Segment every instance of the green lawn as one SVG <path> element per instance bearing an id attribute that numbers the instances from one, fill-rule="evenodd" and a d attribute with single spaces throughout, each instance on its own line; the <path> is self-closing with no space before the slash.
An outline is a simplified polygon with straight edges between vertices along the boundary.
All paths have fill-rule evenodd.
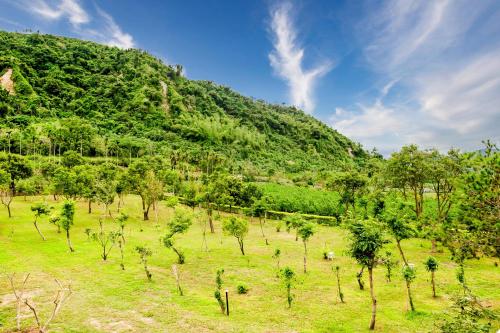
<path id="1" fill-rule="evenodd" d="M 126 197 L 124 211 L 131 216 L 126 231 L 125 272 L 120 269 L 119 250 L 114 248 L 107 262 L 102 261 L 97 243 L 88 240 L 84 232 L 86 228 L 96 229 L 102 208 L 96 206 L 92 215 L 86 213 L 86 202 L 79 202 L 74 226 L 71 232 L 75 253 L 69 253 L 64 234 L 58 234 L 55 227 L 44 218 L 39 224 L 47 239 L 43 242 L 33 226 L 30 205 L 41 198 L 16 199 L 12 206 L 13 216 L 10 220 L 4 208 L 0 212 L 0 326 L 0 331 L 11 331 L 15 326 L 15 310 L 6 274 L 15 272 L 19 281 L 24 273 L 31 273 L 28 290 L 42 313 L 42 318 L 46 319 L 56 287 L 54 277 L 66 282 L 71 281 L 74 292 L 50 328 L 54 332 L 359 332 L 368 331 L 371 307 L 369 290 L 359 291 L 355 276 L 360 267 L 345 254 L 347 243 L 346 232 L 340 228 L 318 227 L 309 244 L 309 273 L 302 274 L 303 245 L 294 239 L 294 235 L 283 232 L 277 233 L 273 221 L 268 221 L 265 230 L 271 245 L 266 246 L 257 221 L 253 221 L 245 244 L 247 256 L 240 255 L 236 239 L 221 235 L 220 223 L 216 222 L 216 234 L 207 234 L 209 252 L 202 251 L 202 226 L 197 220 L 188 233 L 179 237 L 176 244 L 185 251 L 187 263 L 179 266 L 185 296 L 177 294 L 171 266 L 176 260 L 175 254 L 163 246 L 159 239 L 166 231 L 165 224 L 173 210 L 161 205 L 157 225 L 152 211 L 151 221 L 141 222 L 140 200 L 136 197 Z M 378 301 L 378 309 L 376 330 L 382 332 L 432 332 L 435 320 L 451 305 L 450 296 L 460 290 L 455 278 L 455 267 L 446 252 L 435 254 L 441 264 L 436 275 L 438 298 L 432 299 L 429 276 L 422 263 L 430 253 L 430 242 L 416 239 L 402 243 L 410 262 L 417 266 L 417 278 L 413 286 L 417 314 L 408 315 L 405 287 L 397 268 L 392 284 L 385 282 L 385 270 L 381 267 L 375 269 L 375 291 Z M 466 268 L 468 282 L 473 292 L 494 309 L 500 309 L 500 274 L 492 259 L 468 261 Z M 276 247 L 282 250 L 281 265 L 290 265 L 299 275 L 294 293 L 296 298 L 291 309 L 286 308 L 285 291 L 276 277 L 276 263 L 271 257 Z M 215 271 L 224 267 L 224 286 L 230 293 L 231 317 L 222 315 L 214 297 Z M 154 281 L 148 282 L 138 255 L 133 249 L 138 245 L 146 245 L 154 251 L 149 263 Z M 335 264 L 342 267 L 342 287 L 347 303 L 341 304 L 337 298 L 336 283 L 332 268 Z M 332 262 L 323 261 L 322 255 L 325 245 L 335 251 L 337 258 Z M 236 288 L 239 283 L 245 283 L 251 290 L 245 295 L 237 295 Z M 24 327 L 33 326 L 34 319 L 30 317 L 24 320 Z M 109 220 L 104 227 L 109 230 L 117 227 Z M 397 255 L 394 243 L 387 248 Z M 48 201 L 58 209 L 61 202 Z"/>

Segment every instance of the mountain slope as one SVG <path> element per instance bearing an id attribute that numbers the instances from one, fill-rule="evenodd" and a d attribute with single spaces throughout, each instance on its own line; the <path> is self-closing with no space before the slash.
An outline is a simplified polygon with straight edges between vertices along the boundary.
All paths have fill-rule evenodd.
<path id="1" fill-rule="evenodd" d="M 47 35 L 0 32 L 0 76 L 11 70 L 14 84 L 14 95 L 0 88 L 0 116 L 3 135 L 0 139 L 1 148 L 5 149 L 9 135 L 12 150 L 26 153 L 31 149 L 43 154 L 54 153 L 70 149 L 77 150 L 88 156 L 110 155 L 119 156 L 138 156 L 154 152 L 168 153 L 173 150 L 182 152 L 187 160 L 196 163 L 201 152 L 214 151 L 237 166 L 244 166 L 263 171 L 279 170 L 289 172 L 328 169 L 366 156 L 360 146 L 314 118 L 294 108 L 270 104 L 242 96 L 229 88 L 206 81 L 196 81 L 183 78 L 181 66 L 170 66 L 140 50 L 122 50 L 85 41 Z"/>

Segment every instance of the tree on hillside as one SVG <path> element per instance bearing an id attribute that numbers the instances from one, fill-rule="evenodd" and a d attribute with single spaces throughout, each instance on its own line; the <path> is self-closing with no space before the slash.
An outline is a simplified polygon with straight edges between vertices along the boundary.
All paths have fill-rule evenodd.
<path id="1" fill-rule="evenodd" d="M 88 164 L 74 166 L 73 170 L 76 177 L 75 181 L 79 184 L 78 188 L 80 193 L 78 195 L 88 201 L 88 214 L 92 213 L 92 203 L 97 201 L 97 172 L 96 168 Z"/>
<path id="2" fill-rule="evenodd" d="M 20 179 L 16 181 L 16 187 L 18 195 L 23 195 L 26 202 L 28 196 L 34 196 L 38 194 L 42 194 L 46 186 L 46 182 L 42 176 L 34 176 L 24 179 Z"/>
<path id="3" fill-rule="evenodd" d="M 400 202 L 397 206 L 391 209 L 387 209 L 384 213 L 383 220 L 389 232 L 394 238 L 398 249 L 403 261 L 405 265 L 409 265 L 406 257 L 401 246 L 401 242 L 406 239 L 416 236 L 416 232 L 414 228 L 411 224 L 410 214 L 407 210 L 407 207 L 404 203 Z"/>
<path id="4" fill-rule="evenodd" d="M 245 219 L 232 216 L 223 221 L 223 230 L 225 234 L 233 236 L 237 239 L 241 253 L 245 256 L 244 248 L 244 244 L 243 242 L 245 237 L 248 233 L 249 228 L 248 225 L 248 221 Z"/>
<path id="5" fill-rule="evenodd" d="M 164 190 L 163 188 L 163 184 L 155 172 L 159 170 L 160 166 L 157 162 L 153 160 L 140 159 L 133 162 L 129 167 L 127 171 L 127 178 L 130 186 L 131 192 L 137 194 L 141 197 L 144 220 L 149 220 L 149 212 L 152 205 L 156 205 L 163 195 Z"/>
<path id="6" fill-rule="evenodd" d="M 55 170 L 54 174 L 52 178 L 52 190 L 55 195 L 61 195 L 67 200 L 76 200 L 83 193 L 82 186 L 84 183 L 80 183 L 80 174 L 77 174 L 74 170 L 61 166 Z"/>
<path id="7" fill-rule="evenodd" d="M 304 245 L 304 273 L 307 273 L 307 243 L 309 239 L 314 233 L 314 226 L 311 222 L 307 222 L 301 226 L 297 229 L 298 234 L 302 240 Z"/>
<path id="8" fill-rule="evenodd" d="M 463 165 L 462 158 L 457 150 L 450 150 L 447 155 L 443 155 L 436 150 L 432 150 L 428 156 L 429 170 L 429 180 L 436 195 L 436 218 L 430 218 L 430 222 L 426 226 L 426 232 L 431 239 L 432 245 L 432 252 L 436 251 L 437 240 L 442 238 L 443 224 L 448 220 L 450 211 L 455 201 L 453 197 L 456 191 L 458 179 L 463 172 Z"/>
<path id="9" fill-rule="evenodd" d="M 96 198 L 97 202 L 104 205 L 104 215 L 111 215 L 111 211 L 109 209 L 110 205 L 112 205 L 116 196 L 117 179 L 119 175 L 119 170 L 114 164 L 108 163 L 104 163 L 97 168 L 96 173 L 95 190 Z"/>
<path id="10" fill-rule="evenodd" d="M 13 199 L 13 195 L 11 187 L 11 181 L 10 174 L 5 171 L 1 169 L 0 170 L 0 198 L 1 202 L 7 209 L 9 218 L 12 217 L 11 210 L 10 206 Z"/>
<path id="11" fill-rule="evenodd" d="M 500 150 L 489 142 L 486 142 L 485 154 L 474 153 L 467 156 L 465 163 L 467 170 L 460 179 L 458 201 L 459 199 L 458 213 L 455 221 L 451 221 L 446 228 L 447 235 L 451 235 L 455 234 L 457 229 L 466 230 L 473 243 L 476 256 L 484 255 L 500 257 Z"/>
<path id="12" fill-rule="evenodd" d="M 23 179 L 28 178 L 33 175 L 33 171 L 28 160 L 25 157 L 12 154 L 7 154 L 0 152 L 0 170 L 4 170 L 9 176 L 10 182 L 9 186 L 12 194 L 14 197 L 16 194 L 16 181 Z"/>
<path id="13" fill-rule="evenodd" d="M 44 236 L 40 230 L 37 223 L 39 218 L 47 215 L 50 213 L 51 209 L 47 203 L 43 202 L 41 203 L 37 203 L 31 206 L 31 211 L 35 213 L 34 225 L 37 231 L 40 236 L 44 241 L 46 240 Z"/>
<path id="14" fill-rule="evenodd" d="M 81 165 L 83 165 L 85 162 L 83 158 L 80 154 L 75 151 L 71 150 L 67 150 L 62 156 L 61 163 L 64 167 L 71 168 Z"/>
<path id="15" fill-rule="evenodd" d="M 213 209 L 212 205 L 216 202 L 218 191 L 218 187 L 215 182 L 216 178 L 215 179 L 211 178 L 210 180 L 201 187 L 200 201 L 206 205 L 207 218 L 211 233 L 215 232 L 213 221 Z"/>
<path id="16" fill-rule="evenodd" d="M 251 209 L 252 215 L 258 218 L 262 236 L 265 240 L 267 246 L 268 244 L 268 240 L 264 232 L 263 226 L 266 222 L 267 216 L 267 212 L 269 209 L 269 203 L 271 199 L 268 197 L 263 197 L 259 199 L 254 201 L 251 207 Z"/>
<path id="17" fill-rule="evenodd" d="M 424 206 L 424 187 L 429 178 L 430 168 L 429 169 L 428 157 L 429 153 L 419 150 L 416 145 L 403 146 L 400 152 L 393 153 L 387 163 L 386 170 L 386 177 L 389 181 L 391 186 L 401 190 L 406 200 L 407 194 L 406 190 L 409 188 L 413 195 L 414 205 L 414 210 L 418 219 L 422 214 Z"/>
<path id="18" fill-rule="evenodd" d="M 204 199 L 204 197 L 202 193 L 200 196 L 200 188 L 199 186 L 196 182 L 192 181 L 188 181 L 190 182 L 185 182 L 181 188 L 181 194 L 184 199 L 185 204 L 193 209 L 193 211 L 200 201 Z"/>
<path id="19" fill-rule="evenodd" d="M 370 324 L 369 326 L 370 330 L 374 330 L 375 326 L 377 302 L 374 292 L 373 279 L 373 269 L 377 262 L 379 252 L 387 242 L 385 239 L 380 226 L 373 220 L 369 219 L 362 222 L 356 221 L 349 226 L 350 234 L 351 232 L 351 242 L 349 248 L 350 255 L 360 264 L 367 267 L 369 273 L 370 291 L 372 302 L 372 314 Z"/>
<path id="20" fill-rule="evenodd" d="M 66 200 L 63 204 L 60 216 L 60 224 L 62 228 L 66 231 L 66 236 L 69 249 L 72 253 L 74 250 L 71 243 L 70 236 L 70 230 L 73 224 L 74 224 L 75 204 L 74 202 L 70 200 Z"/>
<path id="21" fill-rule="evenodd" d="M 181 234 L 186 233 L 190 226 L 192 225 L 194 217 L 193 214 L 185 209 L 177 208 L 174 213 L 174 216 L 172 220 L 167 223 L 169 230 L 162 240 L 165 247 L 170 248 L 177 254 L 178 258 L 178 264 L 185 264 L 185 257 L 184 253 L 174 246 L 174 236 Z"/>
<path id="22" fill-rule="evenodd" d="M 347 212 L 351 206 L 354 214 L 356 213 L 355 206 L 357 198 L 365 191 L 368 181 L 366 177 L 358 172 L 354 171 L 350 171 L 348 172 L 343 172 L 335 174 L 333 178 L 329 183 L 329 187 L 333 189 L 338 191 L 341 195 L 341 202 L 345 205 L 345 209 L 344 213 L 348 213 Z"/>
<path id="23" fill-rule="evenodd" d="M 296 232 L 295 239 L 297 242 L 299 234 L 298 232 L 299 228 L 305 224 L 306 222 L 300 214 L 295 213 L 295 214 L 288 215 L 284 220 L 285 220 L 285 224 L 287 229 L 287 232 L 290 232 L 291 229 L 295 229 Z"/>

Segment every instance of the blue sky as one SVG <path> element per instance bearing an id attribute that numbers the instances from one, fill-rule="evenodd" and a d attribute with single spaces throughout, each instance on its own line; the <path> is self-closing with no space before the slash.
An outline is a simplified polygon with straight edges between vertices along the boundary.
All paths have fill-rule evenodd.
<path id="1" fill-rule="evenodd" d="M 494 0 L 374 1 L 319 1 L 314 0 L 276 1 L 269 0 L 237 1 L 208 0 L 204 1 L 60 0 L 0 0 L 0 29 L 22 32 L 26 28 L 52 34 L 76 37 L 125 48 L 133 47 L 143 49 L 171 64 L 182 64 L 188 78 L 210 80 L 229 86 L 246 95 L 276 103 L 294 104 L 368 148 L 376 147 L 385 155 L 409 143 L 446 150 L 452 146 L 466 150 L 480 148 L 482 139 L 500 141 L 500 2 Z"/>

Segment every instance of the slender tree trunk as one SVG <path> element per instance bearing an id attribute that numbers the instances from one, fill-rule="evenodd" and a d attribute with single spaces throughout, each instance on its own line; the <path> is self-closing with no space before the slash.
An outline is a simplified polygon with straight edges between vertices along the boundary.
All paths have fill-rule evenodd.
<path id="1" fill-rule="evenodd" d="M 241 253 L 243 254 L 241 255 L 245 255 L 243 243 L 243 240 L 239 240 L 238 238 L 238 241 Z"/>
<path id="2" fill-rule="evenodd" d="M 178 264 L 184 264 L 184 259 L 182 253 L 176 249 L 176 248 L 172 246 L 173 251 L 175 252 L 178 257 Z"/>
<path id="3" fill-rule="evenodd" d="M 414 306 L 412 297 L 411 292 L 410 284 L 407 280 L 406 284 L 407 288 L 408 299 L 410 306 L 410 308 L 412 312 L 415 311 L 415 307 Z"/>
<path id="4" fill-rule="evenodd" d="M 119 245 L 121 257 L 121 261 L 120 266 L 122 270 L 125 270 L 124 261 L 123 245 L 121 241 L 119 241 Z"/>
<path id="5" fill-rule="evenodd" d="M 66 230 L 67 243 L 69 248 L 71 252 L 74 252 L 74 250 L 71 243 L 70 237 L 69 230 Z"/>
<path id="6" fill-rule="evenodd" d="M 304 244 L 304 273 L 307 273 L 307 246 L 305 241 L 303 242 Z"/>
<path id="7" fill-rule="evenodd" d="M 11 214 L 10 203 L 5 206 L 7 206 L 8 214 L 9 219 L 10 218 L 13 216 Z"/>
<path id="8" fill-rule="evenodd" d="M 38 233 L 42 239 L 43 240 L 45 241 L 46 240 L 44 236 L 40 230 L 37 224 L 37 222 L 35 219 L 34 224 L 34 225 Z"/>
<path id="9" fill-rule="evenodd" d="M 400 242 L 399 240 L 396 240 L 397 244 L 397 247 L 403 260 L 406 266 L 407 265 L 408 267 L 408 263 L 401 247 Z"/>
<path id="10" fill-rule="evenodd" d="M 213 212 L 211 206 L 210 208 L 210 203 L 208 203 L 207 212 L 209 225 L 210 227 L 210 231 L 212 234 L 215 233 L 214 226 L 213 222 L 212 217 Z"/>
<path id="11" fill-rule="evenodd" d="M 263 222 L 261 217 L 259 215 L 259 222 L 262 235 L 265 240 L 267 246 L 268 245 L 269 245 L 267 237 L 265 235 L 263 228 Z"/>
<path id="12" fill-rule="evenodd" d="M 356 274 L 358 284 L 360 289 L 360 290 L 364 290 L 364 284 L 362 280 L 363 270 L 364 272 L 364 266 L 362 266 L 360 272 Z"/>
<path id="13" fill-rule="evenodd" d="M 92 212 L 92 202 L 90 199 L 88 202 L 88 213 L 91 214 Z"/>
<path id="14" fill-rule="evenodd" d="M 431 281 L 432 285 L 433 297 L 436 297 L 435 284 L 435 272 L 433 271 L 431 271 Z"/>
<path id="15" fill-rule="evenodd" d="M 373 269 L 372 267 L 368 267 L 369 277 L 370 288 L 370 292 L 372 300 L 372 314 L 369 328 L 370 330 L 374 330 L 375 328 L 376 314 L 377 301 L 374 294 L 373 279 Z"/>
<path id="16" fill-rule="evenodd" d="M 341 303 L 344 303 L 343 295 L 341 291 L 340 280 L 339 274 L 339 270 L 337 270 L 336 273 L 338 287 L 338 291 L 339 297 L 341 301 Z"/>
<path id="17" fill-rule="evenodd" d="M 144 221 L 150 220 L 149 219 L 149 215 L 150 205 L 148 205 L 144 210 L 144 219 L 143 217 Z"/>

